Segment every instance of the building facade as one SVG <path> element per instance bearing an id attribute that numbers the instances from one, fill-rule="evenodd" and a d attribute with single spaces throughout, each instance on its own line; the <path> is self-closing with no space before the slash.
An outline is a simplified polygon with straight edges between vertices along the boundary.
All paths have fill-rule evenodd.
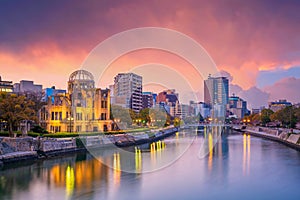
<path id="1" fill-rule="evenodd" d="M 20 83 L 15 83 L 13 86 L 13 91 L 16 93 L 32 93 L 40 95 L 42 94 L 42 85 L 36 84 L 35 85 L 33 81 L 24 80 L 21 80 Z"/>
<path id="2" fill-rule="evenodd" d="M 44 106 L 41 111 L 41 117 L 40 121 L 42 126 L 50 132 L 90 132 L 107 131 L 111 130 L 110 109 L 110 93 L 109 89 L 105 89 L 95 88 L 93 75 L 85 70 L 79 70 L 72 73 L 69 78 L 68 85 L 68 93 L 58 93 L 48 97 L 47 105 Z"/>
<path id="3" fill-rule="evenodd" d="M 241 98 L 234 95 L 232 96 L 230 96 L 229 99 L 228 109 L 231 115 L 237 116 L 235 117 L 239 119 L 245 118 L 244 117 L 247 113 L 248 112 L 247 107 L 247 102 L 242 99 Z"/>
<path id="4" fill-rule="evenodd" d="M 218 104 L 225 105 L 228 103 L 229 89 L 229 83 L 227 78 L 225 77 L 213 77 L 209 76 L 207 80 L 204 81 L 204 102 L 207 104 L 211 105 Z"/>
<path id="5" fill-rule="evenodd" d="M 273 102 L 269 102 L 269 109 L 270 109 L 274 112 L 278 111 L 288 106 L 292 106 L 292 103 L 287 101 L 288 100 L 283 99 L 278 101 Z"/>
<path id="6" fill-rule="evenodd" d="M 6 92 L 10 93 L 13 92 L 13 86 L 12 81 L 3 81 L 1 75 L 0 78 L 0 92 Z"/>
<path id="7" fill-rule="evenodd" d="M 213 117 L 222 118 L 226 116 L 226 107 L 228 103 L 229 83 L 228 79 L 225 77 L 213 77 L 209 76 L 207 80 L 204 81 L 204 103 L 210 105 L 211 109 L 211 116 Z"/>
<path id="8" fill-rule="evenodd" d="M 132 73 L 119 73 L 114 78 L 114 103 L 118 105 L 120 105 L 125 108 L 129 108 L 136 112 L 139 112 L 142 108 L 142 77 L 136 74 Z"/>
<path id="9" fill-rule="evenodd" d="M 191 111 L 190 111 L 192 116 L 196 116 L 200 114 L 203 118 L 206 118 L 210 116 L 210 109 L 209 105 L 208 105 L 203 102 L 198 102 L 190 101 L 190 107 Z"/>
<path id="10" fill-rule="evenodd" d="M 165 109 L 166 112 L 172 117 L 181 117 L 181 107 L 179 101 L 179 97 L 178 93 L 176 93 L 175 89 L 167 89 L 169 90 L 165 90 L 159 93 L 158 93 L 156 101 L 159 105 L 160 107 Z"/>
<path id="11" fill-rule="evenodd" d="M 142 95 L 142 106 L 143 110 L 145 108 L 151 108 L 155 106 L 155 99 L 153 99 L 157 96 L 155 95 L 151 92 L 143 92 Z"/>
<path id="12" fill-rule="evenodd" d="M 66 94 L 67 92 L 66 90 L 60 89 L 56 89 L 55 86 L 50 87 L 52 88 L 44 88 L 43 91 L 42 101 L 45 102 L 47 102 L 49 97 L 51 97 L 52 101 L 53 103 L 54 101 L 54 96 L 58 94 Z"/>

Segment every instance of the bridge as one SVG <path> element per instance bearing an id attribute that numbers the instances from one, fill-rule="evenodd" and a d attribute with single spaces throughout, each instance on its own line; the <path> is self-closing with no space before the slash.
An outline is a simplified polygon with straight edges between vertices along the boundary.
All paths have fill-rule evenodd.
<path id="1" fill-rule="evenodd" d="M 202 127 L 231 127 L 233 126 L 229 124 L 219 123 L 208 123 L 210 124 L 202 123 L 197 123 L 193 124 L 187 124 L 183 126 L 180 127 L 183 128 L 193 128 L 197 127 L 195 128 Z"/>

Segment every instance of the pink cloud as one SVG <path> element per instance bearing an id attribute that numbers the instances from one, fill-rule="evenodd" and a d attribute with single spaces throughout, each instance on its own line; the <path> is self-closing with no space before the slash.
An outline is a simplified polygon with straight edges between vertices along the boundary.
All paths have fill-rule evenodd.
<path id="1" fill-rule="evenodd" d="M 190 36 L 203 46 L 213 58 L 220 69 L 228 71 L 234 78 L 232 83 L 241 86 L 245 91 L 256 85 L 256 78 L 259 71 L 280 68 L 288 68 L 295 65 L 300 64 L 299 54 L 300 28 L 298 18 L 299 4 L 273 2 L 270 10 L 270 4 L 263 1 L 248 1 L 243 3 L 219 1 L 204 1 L 192 0 L 175 2 L 154 0 L 147 2 L 142 1 L 106 2 L 91 2 L 87 4 L 77 0 L 67 5 L 63 1 L 58 4 L 45 5 L 35 13 L 28 13 L 27 9 L 17 10 L 9 10 L 6 14 L 8 21 L 4 23 L 0 36 L 0 50 L 1 54 L 0 67 L 3 76 L 15 80 L 27 78 L 35 80 L 47 86 L 56 72 L 60 72 L 66 78 L 73 70 L 78 68 L 87 54 L 100 42 L 112 35 L 133 28 L 147 26 L 156 26 L 174 29 Z M 52 84 L 65 85 L 63 78 L 56 78 Z M 11 67 L 17 70 L 18 75 L 6 68 Z M 146 62 L 141 56 L 139 63 Z M 41 70 L 45 72 L 42 79 L 40 74 Z"/>
<path id="2" fill-rule="evenodd" d="M 300 79 L 299 79 L 292 77 L 287 77 L 289 78 L 285 78 L 278 81 L 274 84 L 270 86 L 265 87 L 264 90 L 271 94 L 269 100 L 271 101 L 275 101 L 281 99 L 287 99 L 287 100 L 292 102 L 293 103 L 299 103 L 300 101 L 300 94 L 299 90 L 300 86 Z"/>

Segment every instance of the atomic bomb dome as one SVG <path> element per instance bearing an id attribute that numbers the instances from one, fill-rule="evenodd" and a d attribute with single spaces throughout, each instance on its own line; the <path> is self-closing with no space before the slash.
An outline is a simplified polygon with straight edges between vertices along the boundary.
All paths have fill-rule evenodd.
<path id="1" fill-rule="evenodd" d="M 94 79 L 93 75 L 89 72 L 85 70 L 76 70 L 78 71 L 74 71 L 69 77 L 69 81 L 80 80 L 89 80 L 94 81 Z"/>

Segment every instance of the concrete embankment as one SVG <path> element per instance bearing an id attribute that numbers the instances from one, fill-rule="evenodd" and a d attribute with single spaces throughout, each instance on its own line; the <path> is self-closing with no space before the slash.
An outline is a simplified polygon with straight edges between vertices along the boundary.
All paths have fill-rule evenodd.
<path id="1" fill-rule="evenodd" d="M 300 134 L 294 134 L 290 133 L 286 130 L 282 130 L 269 128 L 263 127 L 252 127 L 248 126 L 246 127 L 237 126 L 233 127 L 233 131 L 234 130 L 242 132 L 247 133 L 254 136 L 272 140 L 278 142 L 295 149 L 299 151 L 300 151 Z"/>
<path id="2" fill-rule="evenodd" d="M 106 148 L 110 146 L 114 146 L 123 147 L 142 144 L 156 141 L 164 138 L 176 133 L 180 129 L 176 128 L 170 128 L 157 131 L 151 137 L 146 133 L 124 134 L 116 135 L 82 136 L 78 138 L 65 138 L 61 139 L 51 138 L 34 138 L 30 137 L 18 138 L 0 137 L 0 165 L 7 163 L 31 159 L 41 159 L 58 156 L 62 156 L 68 153 L 71 153 L 83 151 L 87 151 L 88 148 Z"/>
<path id="3" fill-rule="evenodd" d="M 41 138 L 24 137 L 16 138 L 4 137 L 0 137 L 0 163 L 4 164 L 7 163 L 31 159 L 35 159 L 47 157 L 53 155 L 60 154 L 66 152 L 72 152 L 77 150 L 76 142 L 75 138 L 69 139 L 63 139 Z"/>

